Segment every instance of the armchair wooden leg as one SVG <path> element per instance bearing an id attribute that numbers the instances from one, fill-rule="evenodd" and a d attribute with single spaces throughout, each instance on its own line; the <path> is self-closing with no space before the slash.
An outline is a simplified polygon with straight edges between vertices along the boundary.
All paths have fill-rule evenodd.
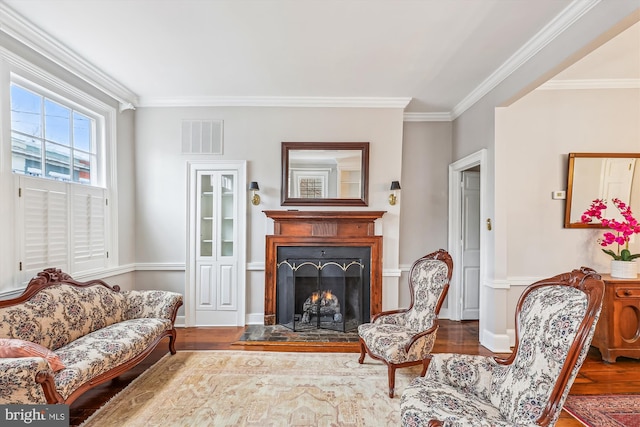
<path id="1" fill-rule="evenodd" d="M 358 359 L 359 364 L 363 364 L 366 353 L 366 347 L 364 341 L 360 338 L 359 342 L 360 344 L 360 356 L 359 361 Z"/>
<path id="2" fill-rule="evenodd" d="M 388 372 L 389 392 L 389 397 L 392 398 L 394 397 L 395 381 L 395 372 L 396 368 L 393 364 L 388 364 Z"/>
<path id="3" fill-rule="evenodd" d="M 428 368 L 429 364 L 431 359 L 429 358 L 425 358 L 427 359 L 423 359 L 423 368 L 421 373 L 421 377 L 424 377 Z"/>

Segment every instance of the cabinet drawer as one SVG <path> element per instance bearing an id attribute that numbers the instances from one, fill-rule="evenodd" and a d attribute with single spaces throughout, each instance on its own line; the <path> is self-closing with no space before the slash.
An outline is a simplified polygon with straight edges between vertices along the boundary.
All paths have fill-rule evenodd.
<path id="1" fill-rule="evenodd" d="M 640 289 L 636 288 L 616 288 L 615 293 L 616 297 L 621 298 L 640 298 Z"/>

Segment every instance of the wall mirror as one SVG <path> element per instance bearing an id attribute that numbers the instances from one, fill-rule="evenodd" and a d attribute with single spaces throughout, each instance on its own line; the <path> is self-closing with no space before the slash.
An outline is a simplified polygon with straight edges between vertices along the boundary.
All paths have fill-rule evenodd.
<path id="1" fill-rule="evenodd" d="M 282 167 L 281 204 L 294 206 L 301 205 L 330 206 L 368 206 L 368 180 L 369 142 L 282 142 Z"/>
<path id="2" fill-rule="evenodd" d="M 629 205 L 640 214 L 640 153 L 569 153 L 568 175 L 564 224 L 565 228 L 602 228 L 599 223 L 584 224 L 580 222 L 582 214 L 587 210 L 594 199 L 610 200 L 614 198 L 618 198 Z M 623 219 L 612 204 L 603 214 L 605 218 Z"/>

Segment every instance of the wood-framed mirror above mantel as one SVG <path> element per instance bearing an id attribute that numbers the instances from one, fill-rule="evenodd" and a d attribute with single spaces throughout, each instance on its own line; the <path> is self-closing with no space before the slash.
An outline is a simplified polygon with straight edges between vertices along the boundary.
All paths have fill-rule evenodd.
<path id="1" fill-rule="evenodd" d="M 586 224 L 581 222 L 581 217 L 595 199 L 611 200 L 613 198 L 618 198 L 637 210 L 640 205 L 640 153 L 569 153 L 564 228 L 602 228 L 601 223 L 592 223 Z M 616 209 L 612 207 L 611 212 L 606 212 L 606 218 L 617 218 L 619 214 Z"/>
<path id="2" fill-rule="evenodd" d="M 368 206 L 368 192 L 369 142 L 282 142 L 281 183 L 281 205 L 286 206 Z"/>

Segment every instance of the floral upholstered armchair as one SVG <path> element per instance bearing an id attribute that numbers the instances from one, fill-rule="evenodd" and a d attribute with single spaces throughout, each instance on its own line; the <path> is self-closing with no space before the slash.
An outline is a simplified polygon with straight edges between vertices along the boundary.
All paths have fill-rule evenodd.
<path id="1" fill-rule="evenodd" d="M 423 376 L 426 370 L 431 350 L 435 342 L 438 325 L 438 314 L 448 291 L 453 265 L 451 257 L 445 250 L 441 249 L 417 260 L 412 266 L 409 277 L 411 300 L 409 308 L 378 313 L 373 317 L 371 322 L 360 325 L 358 329 L 361 354 L 359 360 L 360 365 L 364 362 L 365 354 L 386 364 L 388 368 L 389 397 L 394 397 L 395 379 L 395 370 L 402 367 L 423 364 Z"/>
<path id="2" fill-rule="evenodd" d="M 522 294 L 516 308 L 516 347 L 508 359 L 462 354 L 434 354 L 425 376 L 414 379 L 401 395 L 402 426 L 458 427 L 481 426 L 554 426 L 567 395 L 587 354 L 601 308 L 605 285 L 594 270 L 583 268 L 532 284 Z"/>

